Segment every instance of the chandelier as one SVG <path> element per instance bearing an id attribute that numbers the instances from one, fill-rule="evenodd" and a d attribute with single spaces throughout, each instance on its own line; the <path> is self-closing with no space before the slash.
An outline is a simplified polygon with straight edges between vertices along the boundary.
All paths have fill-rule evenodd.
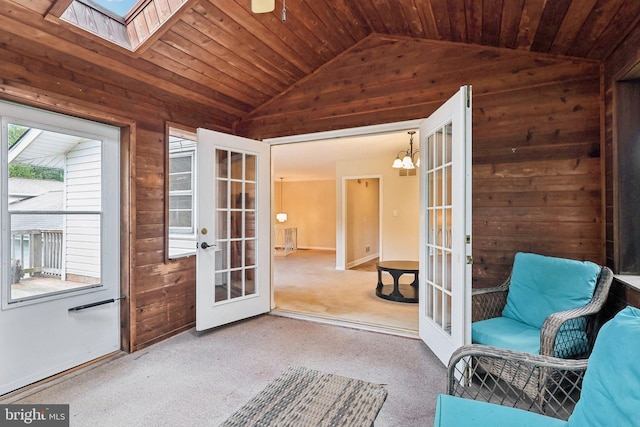
<path id="1" fill-rule="evenodd" d="M 414 169 L 420 166 L 419 150 L 413 151 L 413 136 L 417 131 L 407 131 L 410 136 L 409 149 L 405 151 L 400 151 L 397 156 L 392 165 L 393 168 L 400 169 Z"/>
<path id="2" fill-rule="evenodd" d="M 282 207 L 283 195 L 283 179 L 284 178 L 280 177 L 280 211 L 276 214 L 276 218 L 278 222 L 282 223 L 287 221 L 287 213 L 283 211 Z"/>

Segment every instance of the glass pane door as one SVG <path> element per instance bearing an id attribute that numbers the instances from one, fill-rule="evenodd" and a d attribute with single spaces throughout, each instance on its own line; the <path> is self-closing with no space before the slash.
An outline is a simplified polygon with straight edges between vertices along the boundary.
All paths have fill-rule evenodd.
<path id="1" fill-rule="evenodd" d="M 425 171 L 428 203 L 426 208 L 427 212 L 427 250 L 429 267 L 426 280 L 427 316 L 447 334 L 451 335 L 452 290 L 451 286 L 452 252 L 451 242 L 452 196 L 452 185 L 451 136 L 452 124 L 448 123 L 428 136 L 426 145 L 427 167 Z"/>
<path id="2" fill-rule="evenodd" d="M 216 303 L 256 294 L 255 279 L 256 259 L 255 255 L 256 233 L 256 155 L 216 148 L 216 169 L 215 186 L 217 194 L 216 219 L 216 227 L 215 298 Z"/>
<path id="3" fill-rule="evenodd" d="M 421 213 L 420 236 L 420 263 L 419 329 L 420 337 L 446 366 L 452 353 L 460 346 L 470 342 L 471 284 L 471 88 L 464 86 L 420 125 L 421 163 L 425 165 L 420 171 L 420 201 Z"/>
<path id="4" fill-rule="evenodd" d="M 205 129 L 198 129 L 197 187 L 198 193 L 198 247 L 196 255 L 196 330 L 201 331 L 267 312 L 271 306 L 270 278 L 271 240 L 271 205 L 270 146 L 265 143 Z"/>

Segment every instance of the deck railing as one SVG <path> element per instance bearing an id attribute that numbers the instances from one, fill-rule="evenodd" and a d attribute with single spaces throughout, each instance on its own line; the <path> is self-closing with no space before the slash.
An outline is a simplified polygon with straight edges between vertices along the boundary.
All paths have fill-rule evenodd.
<path id="1" fill-rule="evenodd" d="M 16 270 L 21 268 L 21 274 L 17 274 L 14 270 L 14 283 L 16 276 L 22 277 L 23 274 L 27 274 L 31 277 L 43 275 L 56 276 L 61 276 L 62 272 L 63 244 L 63 232 L 60 230 L 31 230 L 27 231 L 12 232 L 11 238 L 12 238 L 11 250 L 12 254 L 12 269 Z"/>

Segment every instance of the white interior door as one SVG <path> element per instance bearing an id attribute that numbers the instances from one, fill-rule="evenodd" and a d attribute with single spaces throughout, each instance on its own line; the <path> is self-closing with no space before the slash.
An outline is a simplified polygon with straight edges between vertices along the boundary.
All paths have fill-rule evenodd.
<path id="1" fill-rule="evenodd" d="M 120 324 L 119 191 L 120 140 L 118 128 L 0 101 L 1 132 L 0 163 L 2 191 L 0 215 L 1 235 L 0 252 L 1 290 L 2 300 L 0 314 L 0 394 L 6 393 L 120 349 Z"/>
<path id="2" fill-rule="evenodd" d="M 270 191 L 271 187 L 270 166 L 270 146 L 265 143 L 203 129 L 198 129 L 198 235 L 196 292 L 196 330 L 201 331 L 270 311 L 271 296 L 270 289 L 271 226 Z"/>
<path id="3" fill-rule="evenodd" d="M 420 263 L 419 328 L 420 336 L 443 363 L 447 364 L 451 355 L 459 346 L 470 343 L 471 325 L 471 86 L 465 86 L 420 125 L 420 148 L 421 158 L 420 179 Z"/>

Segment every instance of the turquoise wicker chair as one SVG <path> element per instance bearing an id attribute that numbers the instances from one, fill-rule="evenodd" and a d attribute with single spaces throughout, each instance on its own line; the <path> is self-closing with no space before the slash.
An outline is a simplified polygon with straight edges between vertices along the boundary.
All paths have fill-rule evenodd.
<path id="1" fill-rule="evenodd" d="M 598 315 L 606 300 L 613 277 L 612 270 L 592 263 L 519 252 L 515 257 L 513 268 L 510 277 L 500 287 L 474 291 L 472 298 L 473 309 L 472 342 L 522 353 L 572 359 L 588 358 L 598 329 Z M 477 364 L 489 373 L 500 377 L 521 390 L 532 399 L 539 399 L 541 405 L 547 397 L 543 392 L 545 383 L 548 379 L 546 370 L 536 369 L 532 370 L 519 363 L 509 363 L 486 357 L 477 359 Z"/>
<path id="2" fill-rule="evenodd" d="M 601 427 L 605 426 L 628 427 L 639 425 L 637 411 L 640 406 L 640 364 L 636 362 L 640 351 L 640 310 L 628 306 L 603 326 L 596 340 L 594 348 L 588 360 L 568 360 L 547 356 L 521 353 L 474 344 L 460 348 L 452 357 L 449 366 L 449 394 L 438 397 L 434 427 L 465 427 L 504 426 L 533 427 L 543 426 L 556 427 Z M 537 413 L 549 408 L 537 406 L 521 409 L 522 400 L 515 402 L 509 394 L 509 387 L 504 388 L 502 398 L 495 392 L 490 397 L 495 404 L 477 399 L 484 399 L 489 395 L 481 393 L 485 388 L 478 384 L 484 381 L 503 381 L 498 378 L 488 378 L 484 373 L 475 378 L 477 359 L 482 357 L 494 359 L 498 363 L 502 360 L 557 373 L 549 377 L 557 378 L 552 395 L 557 397 L 560 391 L 563 396 L 554 401 L 556 405 L 564 405 L 568 412 L 568 420 Z M 568 389 L 565 384 L 572 384 Z"/>

